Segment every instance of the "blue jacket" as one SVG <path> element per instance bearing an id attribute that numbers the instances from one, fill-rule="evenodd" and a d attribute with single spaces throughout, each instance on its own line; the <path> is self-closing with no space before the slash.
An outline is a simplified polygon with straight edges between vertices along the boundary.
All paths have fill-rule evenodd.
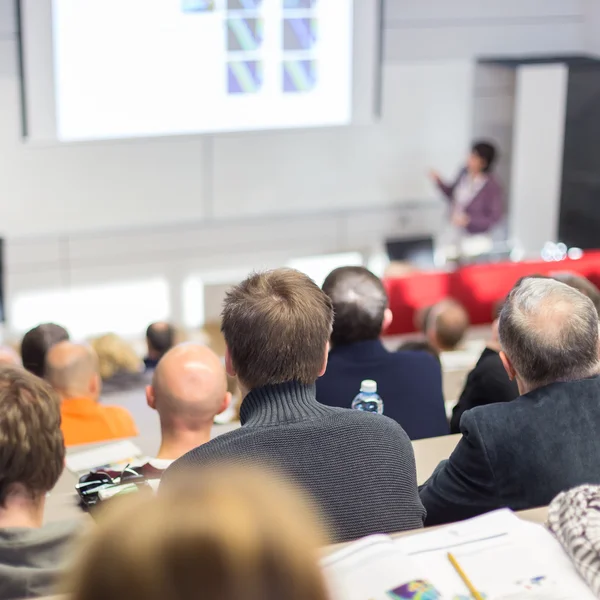
<path id="1" fill-rule="evenodd" d="M 478 407 L 464 413 L 459 424 L 463 436 L 449 459 L 440 464 L 430 479 L 420 488 L 420 496 L 428 514 L 426 524 L 431 525 L 460 520 L 502 507 L 521 510 L 547 505 L 560 492 L 585 483 L 600 484 L 600 376 L 577 381 L 556 383 L 535 390 L 518 398 L 512 402 Z"/>
<path id="2" fill-rule="evenodd" d="M 321 403 L 340 408 L 350 408 L 352 401 L 360 390 L 361 380 L 372 379 L 377 382 L 378 392 L 384 403 L 384 414 L 400 424 L 412 440 L 449 434 L 449 425 L 446 417 L 443 397 L 441 367 L 434 357 L 425 352 L 407 352 L 394 353 L 387 351 L 379 339 L 335 347 L 331 350 L 326 373 L 317 382 L 317 400 Z"/>

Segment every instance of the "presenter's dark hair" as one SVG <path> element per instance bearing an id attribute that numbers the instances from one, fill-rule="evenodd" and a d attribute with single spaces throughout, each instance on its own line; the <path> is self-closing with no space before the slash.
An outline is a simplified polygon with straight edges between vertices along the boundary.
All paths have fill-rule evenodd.
<path id="1" fill-rule="evenodd" d="M 473 144 L 472 148 L 472 152 L 485 161 L 486 164 L 483 170 L 486 173 L 490 172 L 496 159 L 497 153 L 495 146 L 488 142 L 482 141 L 478 141 Z"/>

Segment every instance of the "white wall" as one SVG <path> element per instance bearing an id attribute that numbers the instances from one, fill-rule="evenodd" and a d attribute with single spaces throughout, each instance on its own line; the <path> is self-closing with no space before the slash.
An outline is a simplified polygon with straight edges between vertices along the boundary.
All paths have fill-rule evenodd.
<path id="1" fill-rule="evenodd" d="M 441 203 L 427 180 L 424 165 L 431 165 L 449 176 L 455 173 L 471 139 L 473 118 L 474 58 L 482 55 L 577 52 L 585 48 L 584 0 L 386 0 L 384 19 L 383 115 L 379 124 L 341 129 L 143 140 L 69 146 L 30 147 L 20 140 L 20 110 L 13 0 L 0 0 L 0 233 L 8 238 L 7 289 L 10 301 L 39 289 L 62 289 L 108 282 L 165 277 L 171 290 L 171 308 L 176 318 L 181 317 L 181 284 L 190 275 L 242 265 L 278 264 L 296 256 L 370 249 L 387 233 L 407 234 L 435 230 L 440 222 Z M 283 201 L 305 215 L 293 219 L 278 217 Z M 417 201 L 404 208 L 393 208 L 398 201 Z"/>
<path id="2" fill-rule="evenodd" d="M 526 252 L 538 252 L 547 241 L 557 241 L 561 186 L 568 79 L 568 68 L 565 64 L 520 66 L 517 73 L 515 116 L 515 131 L 513 151 L 511 198 L 509 214 L 512 234 L 515 239 Z"/>
<path id="3" fill-rule="evenodd" d="M 586 47 L 589 52 L 597 56 L 600 55 L 600 2 L 597 0 L 583 0 L 585 13 L 585 27 Z"/>

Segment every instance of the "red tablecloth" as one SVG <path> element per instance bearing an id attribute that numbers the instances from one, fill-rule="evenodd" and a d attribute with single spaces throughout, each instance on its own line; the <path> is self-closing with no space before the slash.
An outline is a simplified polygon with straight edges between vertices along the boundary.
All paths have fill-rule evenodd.
<path id="1" fill-rule="evenodd" d="M 413 321 L 416 310 L 425 306 L 431 305 L 447 297 L 453 297 L 462 303 L 470 314 L 472 324 L 483 324 L 491 322 L 493 307 L 497 301 L 504 299 L 517 280 L 525 275 L 538 274 L 549 275 L 553 273 L 568 271 L 582 275 L 600 287 L 600 251 L 585 252 L 584 257 L 578 260 L 568 260 L 553 262 L 535 261 L 512 263 L 508 262 L 464 267 L 452 273 L 440 272 L 415 273 L 399 278 L 387 278 L 384 282 L 389 295 L 390 307 L 394 315 L 394 320 L 386 334 L 400 334 L 414 331 Z"/>

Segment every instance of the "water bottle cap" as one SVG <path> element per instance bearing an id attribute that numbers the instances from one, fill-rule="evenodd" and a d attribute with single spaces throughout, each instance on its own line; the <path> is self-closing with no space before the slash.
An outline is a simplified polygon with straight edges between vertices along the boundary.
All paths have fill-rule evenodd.
<path id="1" fill-rule="evenodd" d="M 361 384 L 361 386 L 360 391 L 366 393 L 376 393 L 377 391 L 377 383 L 373 380 L 363 380 Z"/>

